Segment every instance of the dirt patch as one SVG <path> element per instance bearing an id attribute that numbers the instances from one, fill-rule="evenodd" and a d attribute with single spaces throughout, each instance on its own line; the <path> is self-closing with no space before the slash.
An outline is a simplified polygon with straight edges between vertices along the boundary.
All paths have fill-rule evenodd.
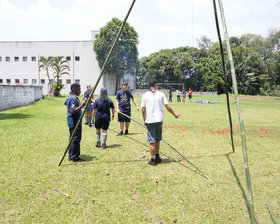
<path id="1" fill-rule="evenodd" d="M 163 126 L 163 129 L 176 129 L 181 131 L 182 132 L 186 132 L 187 131 L 184 127 L 180 126 Z M 188 128 L 186 129 L 190 130 L 190 128 Z"/>
<path id="2" fill-rule="evenodd" d="M 272 129 L 263 128 L 260 128 L 256 129 L 252 131 L 248 131 L 247 134 L 248 135 L 253 136 L 251 135 L 258 136 L 265 135 L 270 136 L 268 135 L 273 135 L 275 131 Z M 223 135 L 231 133 L 229 129 L 225 129 L 223 130 L 213 130 L 215 131 L 208 130 L 207 132 L 211 134 L 218 134 Z M 238 131 L 234 131 L 233 133 L 234 135 L 239 134 L 240 134 L 240 133 L 239 129 Z M 205 132 L 205 130 L 202 131 Z"/>

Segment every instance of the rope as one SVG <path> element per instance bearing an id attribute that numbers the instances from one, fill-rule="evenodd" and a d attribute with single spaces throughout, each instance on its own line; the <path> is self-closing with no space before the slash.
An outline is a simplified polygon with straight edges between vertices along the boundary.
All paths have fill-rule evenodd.
<path id="1" fill-rule="evenodd" d="M 212 180 L 208 177 L 196 166 L 188 159 L 184 156 L 177 150 L 176 149 L 176 148 L 171 145 L 163 139 L 161 140 L 165 143 L 177 153 L 185 160 L 191 165 L 204 177 L 209 180 Z M 119 111 L 117 112 L 129 118 L 136 123 L 141 126 L 145 128 L 146 129 L 148 128 L 139 122 L 135 120 L 129 116 Z"/>
<path id="2" fill-rule="evenodd" d="M 171 161 L 181 165 L 182 166 L 183 166 L 196 173 L 203 177 L 205 177 L 205 176 L 201 174 L 201 173 L 196 170 L 194 170 L 184 164 L 180 163 L 180 161 L 178 161 L 171 157 L 167 155 L 161 151 L 160 153 L 163 155 L 167 158 L 171 160 Z M 129 139 L 134 141 L 146 147 L 149 147 L 149 145 L 132 138 L 126 135 L 123 135 L 128 138 L 129 138 Z M 118 133 L 118 132 L 110 128 L 107 130 L 109 130 L 113 132 Z"/>

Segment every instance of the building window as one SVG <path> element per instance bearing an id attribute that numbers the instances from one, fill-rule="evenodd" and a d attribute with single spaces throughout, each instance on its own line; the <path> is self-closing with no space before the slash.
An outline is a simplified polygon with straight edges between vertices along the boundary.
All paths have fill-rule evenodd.
<path id="1" fill-rule="evenodd" d="M 70 56 L 66 56 L 66 60 L 69 61 L 71 61 L 71 57 Z"/>
<path id="2" fill-rule="evenodd" d="M 49 79 L 49 84 L 53 84 L 53 79 Z"/>
<path id="3" fill-rule="evenodd" d="M 36 84 L 37 83 L 37 79 L 32 79 L 32 84 Z"/>
<path id="4" fill-rule="evenodd" d="M 19 61 L 19 57 L 14 57 L 14 61 L 17 62 Z"/>
<path id="5" fill-rule="evenodd" d="M 23 58 L 24 63 L 25 62 L 27 62 L 27 57 L 25 55 Z"/>
<path id="6" fill-rule="evenodd" d="M 15 83 L 18 84 L 19 84 L 19 79 L 15 79 Z"/>
<path id="7" fill-rule="evenodd" d="M 0 57 L 0 62 L 2 62 L 2 57 Z"/>
<path id="8" fill-rule="evenodd" d="M 79 56 L 75 56 L 75 61 L 80 61 L 80 57 Z"/>
<path id="9" fill-rule="evenodd" d="M 34 57 L 31 57 L 32 62 L 36 62 L 36 57 L 32 56 Z"/>
<path id="10" fill-rule="evenodd" d="M 79 79 L 75 79 L 75 83 L 78 84 L 80 84 L 80 80 Z"/>
<path id="11" fill-rule="evenodd" d="M 6 79 L 6 83 L 9 84 L 11 84 L 11 79 Z"/>
<path id="12" fill-rule="evenodd" d="M 0 79 L 0 83 L 2 84 L 3 83 L 3 79 Z"/>
<path id="13" fill-rule="evenodd" d="M 10 57 L 6 57 L 6 62 L 10 62 Z"/>
<path id="14" fill-rule="evenodd" d="M 41 79 L 41 84 L 45 84 L 45 79 Z"/>
<path id="15" fill-rule="evenodd" d="M 28 79 L 23 79 L 23 83 L 26 84 L 28 84 Z"/>
<path id="16" fill-rule="evenodd" d="M 66 84 L 71 84 L 71 79 L 67 79 L 66 82 Z"/>

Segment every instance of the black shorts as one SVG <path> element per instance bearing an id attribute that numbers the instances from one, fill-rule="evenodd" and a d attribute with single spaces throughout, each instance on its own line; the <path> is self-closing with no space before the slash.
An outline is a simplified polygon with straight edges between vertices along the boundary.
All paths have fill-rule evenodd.
<path id="1" fill-rule="evenodd" d="M 92 106 L 91 103 L 89 103 L 87 108 L 86 111 L 87 112 L 92 112 L 93 108 L 93 104 Z"/>
<path id="2" fill-rule="evenodd" d="M 118 114 L 118 122 L 130 122 L 131 120 L 131 119 L 119 113 Z M 122 112 L 122 113 L 128 115 L 130 117 L 131 116 L 131 112 L 130 111 L 128 112 L 124 112 L 126 113 Z"/>
<path id="3" fill-rule="evenodd" d="M 95 127 L 96 129 L 100 129 L 101 128 L 103 130 L 108 130 L 110 122 L 105 122 L 101 120 L 97 120 L 96 122 L 95 120 Z"/>

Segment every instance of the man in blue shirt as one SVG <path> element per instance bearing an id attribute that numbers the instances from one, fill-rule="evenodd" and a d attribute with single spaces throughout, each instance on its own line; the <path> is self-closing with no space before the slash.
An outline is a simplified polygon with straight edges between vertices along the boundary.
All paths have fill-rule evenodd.
<path id="1" fill-rule="evenodd" d="M 86 103 L 84 100 L 81 104 L 78 97 L 81 93 L 81 89 L 79 84 L 75 83 L 71 85 L 71 91 L 69 94 L 68 98 L 66 99 L 64 104 L 67 105 L 67 121 L 69 129 L 69 133 L 70 133 L 69 137 L 69 141 L 75 128 L 82 114 L 82 108 Z M 82 126 L 80 122 L 80 125 L 77 130 L 74 136 L 73 135 L 73 139 L 69 148 L 69 161 L 76 162 L 80 162 L 84 160 L 80 158 L 80 144 L 82 132 Z"/>
<path id="2" fill-rule="evenodd" d="M 103 149 L 107 148 L 106 144 L 107 136 L 107 132 L 111 120 L 110 115 L 110 108 L 112 111 L 112 120 L 114 119 L 115 111 L 113 101 L 109 98 L 108 97 L 106 88 L 101 88 L 100 93 L 100 97 L 96 99 L 93 105 L 93 115 L 92 122 L 93 120 L 93 123 L 95 118 L 95 123 L 97 142 L 96 147 L 100 148 L 101 146 L 100 140 L 101 128 L 102 130 L 102 147 Z"/>
<path id="3" fill-rule="evenodd" d="M 128 89 L 128 82 L 124 81 L 122 84 L 122 89 L 117 92 L 116 99 L 116 104 L 117 112 L 120 112 L 129 116 L 130 117 L 131 115 L 131 107 L 130 100 L 131 98 L 136 107 L 139 112 L 139 108 L 135 99 L 133 96 L 131 91 L 129 90 Z M 124 134 L 125 135 L 127 135 L 130 122 L 130 118 L 129 118 L 119 113 L 118 114 L 118 122 L 120 122 L 120 133 L 116 135 L 118 136 L 123 135 L 124 124 L 125 122 L 126 130 Z"/>

